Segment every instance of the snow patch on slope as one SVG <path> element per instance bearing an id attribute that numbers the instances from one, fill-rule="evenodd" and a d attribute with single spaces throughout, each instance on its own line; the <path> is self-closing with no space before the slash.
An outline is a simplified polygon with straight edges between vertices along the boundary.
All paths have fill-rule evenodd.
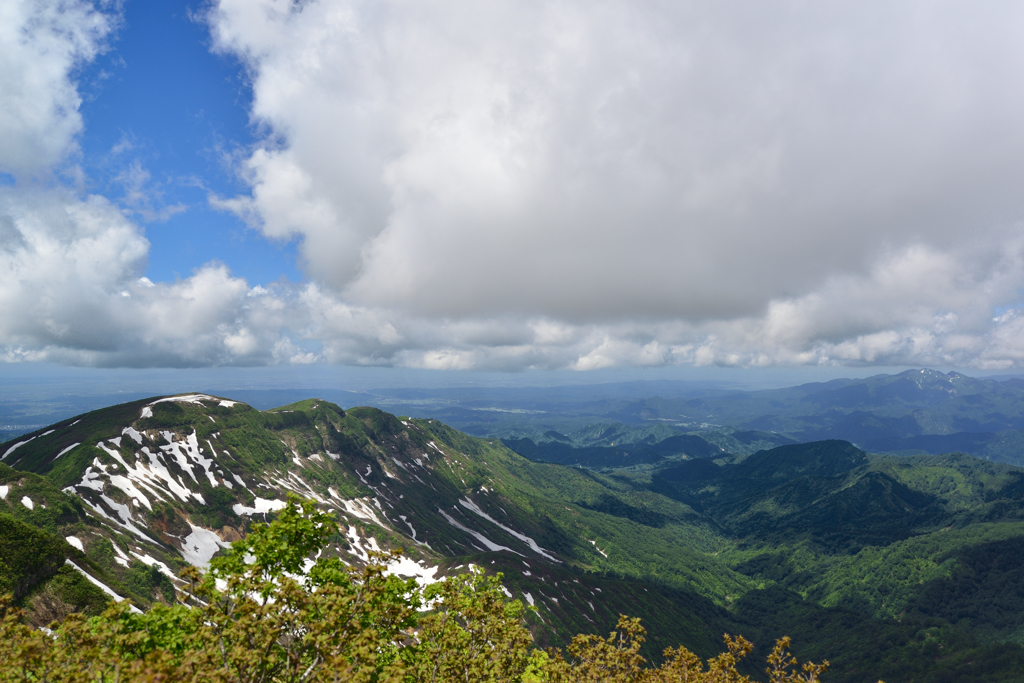
<path id="1" fill-rule="evenodd" d="M 159 446 L 161 450 L 175 457 L 176 462 L 182 470 L 187 471 L 194 481 L 198 483 L 191 461 L 202 466 L 205 474 L 213 487 L 217 487 L 219 483 L 211 472 L 211 467 L 214 463 L 213 459 L 204 457 L 201 452 L 196 431 L 195 430 L 183 441 L 174 439 L 174 433 L 165 431 L 160 433 L 168 441 L 168 445 Z"/>
<path id="2" fill-rule="evenodd" d="M 201 405 L 202 400 L 214 401 L 219 399 L 215 399 L 211 396 L 204 394 L 187 394 L 159 399 L 148 404 L 150 406 L 165 402 L 185 402 Z"/>
<path id="3" fill-rule="evenodd" d="M 387 564 L 385 572 L 386 574 L 415 579 L 418 585 L 422 587 L 443 580 L 436 577 L 439 567 L 435 566 L 431 567 L 422 562 L 418 562 L 404 556 Z M 346 533 L 350 543 L 350 550 L 364 562 L 371 562 L 370 552 L 383 552 L 373 536 L 364 538 L 360 536 L 355 526 L 349 526 Z"/>
<path id="4" fill-rule="evenodd" d="M 5 452 L 3 456 L 0 456 L 0 460 L 3 460 L 19 447 L 28 443 L 37 437 L 32 437 L 28 439 L 14 444 Z"/>
<path id="5" fill-rule="evenodd" d="M 130 559 L 119 546 L 117 543 L 113 543 L 113 547 L 117 555 L 113 560 L 122 566 L 127 568 L 130 563 Z"/>
<path id="6" fill-rule="evenodd" d="M 213 531 L 190 524 L 192 532 L 184 538 L 181 552 L 184 558 L 191 564 L 206 570 L 213 555 L 222 548 L 230 547 L 230 543 L 222 541 Z"/>
<path id="7" fill-rule="evenodd" d="M 181 581 L 170 569 L 165 563 L 159 561 L 147 554 L 143 555 L 133 551 L 129 551 L 131 555 L 143 563 L 149 566 L 155 566 L 157 569 L 170 578 L 177 581 Z M 124 561 L 125 566 L 127 566 L 127 557 Z M 120 550 L 115 544 L 115 549 L 120 552 Z M 115 558 L 119 560 L 122 558 Z"/>
<path id="8" fill-rule="evenodd" d="M 85 578 L 98 587 L 107 594 L 116 602 L 120 602 L 125 599 L 119 595 L 110 588 L 86 572 L 80 567 L 69 559 L 65 559 L 65 564 L 69 565 L 82 574 Z M 141 610 L 132 605 L 131 610 L 133 613 L 142 614 Z"/>
<path id="9" fill-rule="evenodd" d="M 116 512 L 121 519 L 116 519 L 100 506 L 84 497 L 80 499 L 102 517 L 118 525 L 134 534 L 144 540 L 155 545 L 160 545 L 147 535 L 133 523 L 134 521 L 128 511 L 127 506 L 119 504 L 105 496 L 101 495 L 100 497 L 106 505 Z M 71 494 L 75 493 L 72 488 Z"/>
<path id="10" fill-rule="evenodd" d="M 554 562 L 561 562 L 558 559 L 542 548 L 531 538 L 500 523 L 483 511 L 472 501 L 468 499 L 460 499 L 459 503 L 479 516 L 494 524 L 511 535 L 527 544 L 536 553 Z"/>
<path id="11" fill-rule="evenodd" d="M 417 537 L 417 533 L 411 522 L 409 522 L 406 515 L 399 515 L 399 517 L 409 528 L 411 533 L 411 537 L 414 543 L 425 546 L 432 549 L 430 545 L 427 542 L 418 540 Z"/>
<path id="12" fill-rule="evenodd" d="M 241 504 L 236 504 L 232 506 L 233 511 L 238 515 L 244 515 L 263 514 L 274 511 L 280 510 L 286 507 L 286 502 L 275 499 L 264 499 L 256 496 L 253 507 L 248 507 Z"/>
<path id="13" fill-rule="evenodd" d="M 382 527 L 387 527 L 387 524 L 380 519 L 370 504 L 375 500 L 368 498 L 358 498 L 340 501 L 347 513 L 364 520 L 369 521 Z"/>
<path id="14" fill-rule="evenodd" d="M 521 556 L 521 554 L 507 547 L 498 544 L 491 541 L 481 534 L 461 524 L 442 509 L 438 508 L 439 513 L 445 518 L 448 523 L 460 530 L 472 536 L 484 545 L 489 551 L 497 551 L 506 550 Z"/>
<path id="15" fill-rule="evenodd" d="M 59 458 L 80 445 L 81 445 L 81 442 L 77 442 L 67 447 L 58 453 L 54 458 L 55 459 Z"/>

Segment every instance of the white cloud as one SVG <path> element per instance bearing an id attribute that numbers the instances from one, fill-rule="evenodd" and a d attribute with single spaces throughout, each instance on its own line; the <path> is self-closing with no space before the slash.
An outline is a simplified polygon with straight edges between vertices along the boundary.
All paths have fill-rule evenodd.
<path id="1" fill-rule="evenodd" d="M 320 284 L 252 286 L 222 264 L 209 263 L 184 280 L 155 283 L 141 276 L 149 247 L 136 226 L 108 201 L 94 196 L 81 198 L 67 191 L 0 188 L 0 310 L 0 355 L 8 361 L 43 360 L 75 364 L 115 366 L 182 366 L 333 363 L 443 369 L 597 369 L 620 366 L 707 365 L 934 365 L 1000 369 L 1024 365 L 1024 306 L 991 315 L 998 302 L 1014 298 L 1024 273 L 1024 239 L 1008 237 L 955 252 L 917 245 L 883 255 L 868 274 L 836 276 L 807 296 L 773 299 L 763 315 L 699 320 L 630 317 L 614 321 L 574 323 L 554 318 L 511 314 L 440 319 L 395 309 L 355 304 Z"/>
<path id="2" fill-rule="evenodd" d="M 242 167 L 253 193 L 221 202 L 275 237 L 300 236 L 308 274 L 354 303 L 405 310 L 413 315 L 464 319 L 508 314 L 585 322 L 640 316 L 694 320 L 756 316 L 775 301 L 798 300 L 835 279 L 869 276 L 881 254 L 915 245 L 949 251 L 1024 215 L 1024 135 L 1018 122 L 1024 117 L 1024 9 L 1010 2 L 969 8 L 954 3 L 896 4 L 689 3 L 463 2 L 219 0 L 209 18 L 218 48 L 241 56 L 253 73 L 253 117 L 268 133 Z"/>
<path id="3" fill-rule="evenodd" d="M 148 222 L 163 222 L 178 214 L 187 210 L 186 205 L 179 203 L 171 205 L 162 204 L 163 193 L 158 184 L 152 182 L 151 173 L 137 160 L 133 160 L 112 179 L 125 190 L 121 202 L 128 211 Z M 123 145 L 119 142 L 113 154 L 121 153 L 125 150 L 116 151 Z"/>
<path id="4" fill-rule="evenodd" d="M 99 196 L 80 198 L 67 191 L 0 187 L 0 310 L 0 341 L 8 356 L 87 364 L 122 365 L 203 365 L 236 362 L 268 362 L 268 347 L 290 320 L 280 313 L 280 297 L 265 304 L 246 298 L 249 288 L 244 280 L 232 277 L 224 265 L 209 264 L 185 280 L 156 284 L 141 276 L 150 245 L 116 207 Z"/>
<path id="5" fill-rule="evenodd" d="M 307 284 L 252 283 L 231 274 L 229 264 L 209 263 L 177 282 L 152 282 L 144 276 L 150 246 L 131 217 L 157 221 L 167 213 L 145 167 L 129 164 L 122 176 L 124 211 L 108 200 L 36 182 L 72 159 L 81 122 L 72 69 L 101 51 L 114 19 L 79 1 L 5 3 L 0 10 L 0 91 L 13 94 L 0 102 L 0 170 L 18 178 L 0 196 L 0 358 L 96 365 L 165 366 L 336 363 L 426 368 L 504 370 L 677 365 L 935 365 L 998 369 L 1024 366 L 1024 194 L 1023 10 L 1016 5 L 763 4 L 466 2 L 220 0 L 209 14 L 217 48 L 240 56 L 252 72 L 254 120 L 267 135 L 240 164 L 251 193 L 211 201 L 246 218 L 269 238 L 300 237 Z"/>
<path id="6" fill-rule="evenodd" d="M 112 15 L 96 10 L 92 3 L 79 0 L 5 0 L 0 6 L 0 96 L 0 171 L 20 178 L 47 174 L 75 150 L 74 138 L 82 130 L 82 120 L 78 110 L 81 99 L 69 74 L 73 68 L 92 59 L 100 51 L 116 20 Z"/>

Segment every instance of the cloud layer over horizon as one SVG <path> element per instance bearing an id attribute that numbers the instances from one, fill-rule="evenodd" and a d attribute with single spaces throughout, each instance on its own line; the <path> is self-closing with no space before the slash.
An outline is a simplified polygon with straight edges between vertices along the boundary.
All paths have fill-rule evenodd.
<path id="1" fill-rule="evenodd" d="M 0 351 L 9 360 L 44 360 L 83 365 L 184 366 L 325 362 L 451 369 L 538 369 L 676 365 L 934 365 L 1007 370 L 1024 365 L 1024 192 L 1024 7 L 1008 2 L 968 7 L 953 3 L 725 3 L 531 2 L 218 0 L 206 14 L 214 49 L 240 59 L 252 81 L 251 119 L 260 140 L 242 155 L 237 170 L 252 192 L 209 200 L 272 240 L 298 239 L 306 283 L 253 283 L 231 274 L 230 263 L 208 263 L 180 281 L 154 283 L 144 278 L 149 245 L 127 207 L 86 192 L 73 158 L 82 124 L 73 73 L 107 47 L 119 20 L 114 9 L 81 1 L 16 1 L 0 25 L 0 83 L 19 96 L 0 104 L 0 171 L 15 179 L 0 194 Z"/>

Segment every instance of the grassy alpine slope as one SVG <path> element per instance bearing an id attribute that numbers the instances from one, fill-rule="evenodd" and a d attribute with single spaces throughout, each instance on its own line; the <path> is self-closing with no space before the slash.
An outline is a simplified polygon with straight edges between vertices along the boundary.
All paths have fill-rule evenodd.
<path id="1" fill-rule="evenodd" d="M 841 441 L 782 446 L 740 459 L 678 456 L 654 468 L 597 472 L 523 458 L 495 439 L 473 438 L 433 420 L 400 418 L 372 408 L 345 409 L 316 399 L 262 412 L 226 399 L 197 394 L 134 402 L 84 415 L 2 444 L 7 515 L 46 536 L 49 550 L 38 561 L 0 570 L 21 587 L 15 599 L 36 615 L 80 609 L 70 592 L 57 590 L 55 567 L 145 607 L 168 597 L 180 567 L 203 566 L 261 519 L 272 518 L 290 492 L 315 501 L 340 521 L 331 552 L 362 565 L 374 548 L 404 548 L 408 557 L 390 570 L 426 585 L 471 563 L 505 575 L 504 590 L 538 609 L 525 617 L 538 642 L 559 645 L 580 632 L 608 632 L 621 612 L 644 618 L 651 635 L 644 653 L 655 660 L 663 646 L 683 644 L 706 658 L 721 649 L 721 632 L 744 633 L 761 650 L 789 632 L 798 658 L 833 660 L 833 681 L 967 679 L 980 673 L 996 681 L 1019 665 L 1024 599 L 1011 590 L 1023 529 L 1024 479 L 1019 469 L 959 456 L 898 458 L 873 456 Z M 662 448 L 704 448 L 711 457 L 721 451 L 690 441 Z"/>

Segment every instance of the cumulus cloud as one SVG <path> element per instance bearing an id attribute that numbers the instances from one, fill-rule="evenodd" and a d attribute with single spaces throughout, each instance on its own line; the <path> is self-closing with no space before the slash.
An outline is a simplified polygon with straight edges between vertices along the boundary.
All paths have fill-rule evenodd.
<path id="1" fill-rule="evenodd" d="M 119 18 L 116 4 L 65 0 L 16 0 L 0 4 L 0 173 L 12 175 L 15 182 L 0 188 L 0 356 L 9 361 L 40 360 L 93 365 L 203 365 L 276 362 L 274 350 L 291 323 L 285 307 L 289 294 L 253 300 L 245 280 L 232 276 L 224 264 L 207 264 L 182 281 L 155 283 L 143 277 L 150 245 L 125 212 L 155 220 L 180 207 L 153 208 L 160 198 L 148 185 L 148 172 L 135 165 L 123 176 L 125 210 L 100 195 L 83 195 L 55 180 L 55 172 L 66 170 L 77 149 L 76 137 L 82 131 L 81 100 L 72 73 L 102 51 Z"/>
<path id="2" fill-rule="evenodd" d="M 100 366 L 185 366 L 332 363 L 362 365 L 387 365 L 446 370 L 596 369 L 619 366 L 712 365 L 768 366 L 779 365 L 921 364 L 997 369 L 1019 367 L 1024 358 L 1024 306 L 1011 307 L 994 316 L 991 308 L 1016 296 L 1024 271 L 1024 239 L 1010 235 L 955 254 L 922 244 L 886 253 L 867 274 L 835 276 L 806 296 L 772 299 L 764 314 L 703 320 L 631 317 L 612 321 L 571 322 L 554 317 L 511 314 L 441 318 L 354 302 L 318 283 L 252 286 L 223 264 L 209 263 L 181 281 L 155 283 L 142 276 L 150 245 L 120 209 L 99 196 L 80 197 L 68 191 L 0 188 L 0 325 L 0 355 L 9 360 L 38 360 Z"/>
<path id="3" fill-rule="evenodd" d="M 462 317 L 516 314 L 582 322 L 642 316 L 693 320 L 758 315 L 777 299 L 803 296 L 842 276 L 865 276 L 888 251 L 918 244 L 949 250 L 1024 216 L 1024 137 L 1019 122 L 1024 114 L 1024 9 L 1009 2 L 969 8 L 953 3 L 759 3 L 512 2 L 404 2 L 220 0 L 209 16 L 217 47 L 241 57 L 251 70 L 254 92 L 252 116 L 268 133 L 241 168 L 252 185 L 252 194 L 222 201 L 273 237 L 300 236 L 308 274 L 356 303 L 402 309 L 416 315 Z"/>
<path id="4" fill-rule="evenodd" d="M 0 171 L 20 178 L 47 174 L 75 149 L 74 139 L 83 127 L 79 108 L 81 98 L 71 77 L 71 69 L 92 59 L 104 48 L 105 40 L 116 23 L 116 16 L 98 10 L 92 3 L 81 0 L 8 0 L 0 5 L 0 107 Z"/>
<path id="5" fill-rule="evenodd" d="M 150 246 L 132 217 L 157 221 L 167 210 L 143 166 L 127 167 L 121 204 L 38 181 L 72 157 L 81 123 L 72 70 L 101 51 L 116 19 L 83 1 L 5 3 L 0 11 L 0 88 L 13 94 L 0 102 L 0 170 L 18 179 L 0 197 L 0 356 L 93 365 L 170 366 L 330 363 L 503 370 L 681 365 L 936 365 L 1000 370 L 1024 366 L 1024 196 L 1018 191 L 1024 180 L 1024 9 L 1015 4 L 759 3 L 498 2 L 313 0 L 218 0 L 207 14 L 216 49 L 241 57 L 253 81 L 252 120 L 264 135 L 237 167 L 251 191 L 210 201 L 241 216 L 270 239 L 299 237 L 307 283 L 249 283 L 221 263 L 207 263 L 182 280 L 154 283 L 144 277 Z"/>
<path id="6" fill-rule="evenodd" d="M 208 264 L 186 279 L 167 283 L 154 283 L 142 276 L 150 244 L 111 202 L 97 196 L 80 198 L 68 191 L 0 188 L 0 311 L 0 343 L 8 359 L 46 360 L 91 365 L 213 365 L 229 363 L 265 363 L 274 360 L 270 350 L 290 321 L 282 297 L 249 297 L 250 290 L 245 280 L 232 276 L 223 264 Z"/>

